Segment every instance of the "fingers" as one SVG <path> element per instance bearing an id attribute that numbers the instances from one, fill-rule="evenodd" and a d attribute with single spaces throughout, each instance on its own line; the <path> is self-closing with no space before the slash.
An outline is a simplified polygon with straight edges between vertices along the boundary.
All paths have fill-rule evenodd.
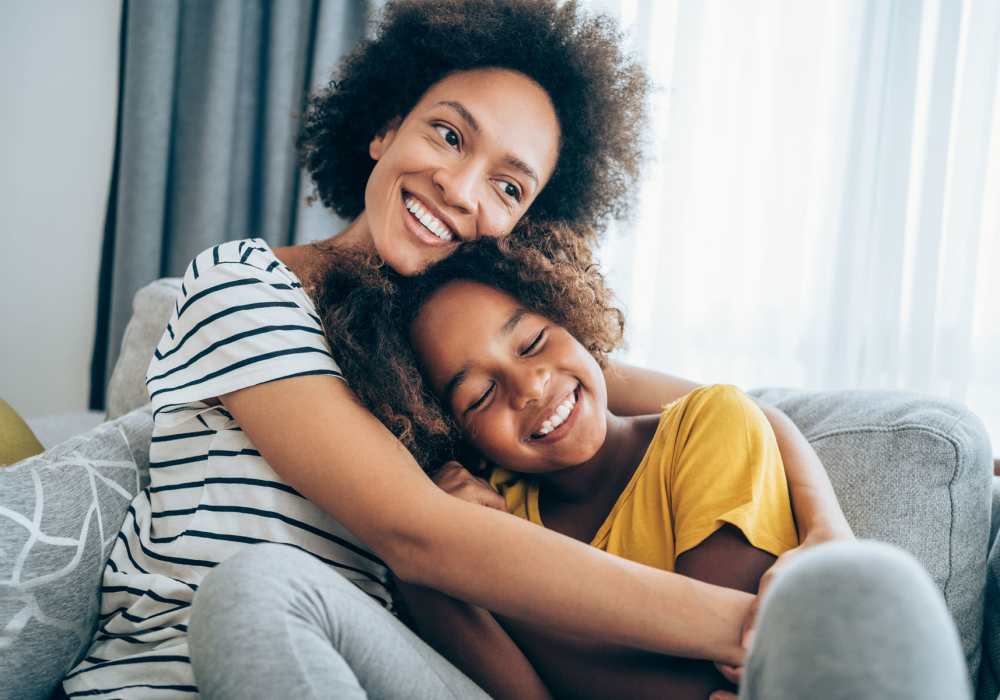
<path id="1" fill-rule="evenodd" d="M 720 663 L 715 661 L 714 665 L 726 680 L 738 685 L 741 679 L 743 670 L 742 666 L 738 667 Z"/>
<path id="2" fill-rule="evenodd" d="M 506 501 L 486 480 L 475 476 L 456 461 L 448 461 L 436 473 L 433 480 L 437 486 L 450 495 L 465 501 L 507 512 Z"/>

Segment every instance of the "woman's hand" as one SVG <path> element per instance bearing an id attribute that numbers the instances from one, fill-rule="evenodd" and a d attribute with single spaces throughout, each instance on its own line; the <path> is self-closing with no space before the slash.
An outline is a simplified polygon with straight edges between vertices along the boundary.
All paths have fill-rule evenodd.
<path id="1" fill-rule="evenodd" d="M 440 468 L 432 478 L 436 485 L 447 493 L 462 500 L 507 512 L 505 498 L 495 491 L 485 479 L 475 476 L 456 461 L 448 461 Z"/>
<path id="2" fill-rule="evenodd" d="M 754 598 L 741 627 L 741 645 L 749 652 L 756 629 L 758 611 L 766 593 L 777 579 L 804 550 L 824 542 L 849 539 L 854 539 L 853 534 L 846 532 L 836 532 L 818 531 L 809 534 L 798 546 L 787 551 L 780 555 L 775 562 L 762 576 L 758 585 L 758 593 Z M 725 678 L 731 682 L 738 684 L 742 678 L 743 666 L 732 666 L 716 662 L 716 667 Z M 710 700 L 737 700 L 737 696 L 727 691 L 717 691 L 710 696 Z"/>

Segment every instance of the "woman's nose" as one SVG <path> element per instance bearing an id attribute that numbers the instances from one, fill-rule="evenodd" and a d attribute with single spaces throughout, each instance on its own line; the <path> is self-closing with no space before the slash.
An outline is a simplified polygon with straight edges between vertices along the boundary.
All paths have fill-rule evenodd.
<path id="1" fill-rule="evenodd" d="M 474 163 L 467 161 L 460 163 L 454 163 L 437 168 L 432 177 L 435 185 L 441 193 L 443 201 L 448 205 L 460 210 L 464 214 L 474 214 L 476 210 L 476 185 L 479 179 L 478 170 Z"/>

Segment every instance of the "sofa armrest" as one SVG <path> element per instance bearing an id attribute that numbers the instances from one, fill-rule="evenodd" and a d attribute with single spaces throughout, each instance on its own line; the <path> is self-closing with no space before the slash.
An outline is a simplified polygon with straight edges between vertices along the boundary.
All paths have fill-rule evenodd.
<path id="1" fill-rule="evenodd" d="M 107 419 L 112 420 L 150 402 L 145 383 L 146 372 L 154 350 L 164 332 L 181 289 L 181 278 L 163 278 L 154 281 L 138 290 L 133 300 L 133 313 L 124 332 L 121 349 L 110 379 L 107 392 Z"/>
<path id="2" fill-rule="evenodd" d="M 782 410 L 796 424 L 814 448 L 828 472 L 843 511 L 857 536 L 893 543 L 911 552 L 922 562 L 942 592 L 959 629 L 974 685 L 978 673 L 983 612 L 983 587 L 991 516 L 992 454 L 988 435 L 981 420 L 961 404 L 918 393 L 888 390 L 807 391 L 783 388 L 760 388 L 747 393 Z"/>

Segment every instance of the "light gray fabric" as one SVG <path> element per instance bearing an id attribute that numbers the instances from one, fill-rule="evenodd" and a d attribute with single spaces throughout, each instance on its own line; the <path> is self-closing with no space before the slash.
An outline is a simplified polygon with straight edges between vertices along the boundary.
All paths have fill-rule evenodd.
<path id="1" fill-rule="evenodd" d="M 988 562 L 985 593 L 985 603 L 983 639 L 983 659 L 977 695 L 977 700 L 996 700 L 1000 695 L 1000 541 L 996 537 L 1000 520 L 1000 478 L 993 477 L 992 496 L 993 518 L 990 539 L 991 546 Z"/>
<path id="2" fill-rule="evenodd" d="M 146 406 L 0 471 L 0 699 L 45 699 L 89 646 L 98 614 L 98 591 L 103 567 L 132 498 L 148 481 L 148 450 L 152 429 L 151 409 Z"/>
<path id="3" fill-rule="evenodd" d="M 958 636 L 942 596 L 918 561 L 899 548 L 884 543 L 863 541 L 826 543 L 804 553 L 774 583 L 760 610 L 760 625 L 752 645 L 740 691 L 740 700 L 799 700 L 806 697 L 834 700 L 959 700 L 971 698 L 971 688 Z"/>
<path id="4" fill-rule="evenodd" d="M 488 700 L 488 694 L 337 571 L 304 552 L 285 545 L 261 544 L 247 547 L 214 568 L 202 582 L 194 599 L 188 642 L 195 679 L 205 699 L 337 698 L 344 700 L 448 700 Z"/>
<path id="5" fill-rule="evenodd" d="M 915 555 L 943 594 L 958 627 L 971 676 L 975 682 L 980 664 L 984 585 L 991 510 L 992 452 L 985 428 L 979 419 L 960 404 L 921 394 L 884 390 L 806 391 L 783 388 L 769 388 L 752 390 L 751 395 L 773 405 L 787 414 L 811 443 L 828 472 L 844 513 L 857 536 L 892 543 Z"/>
<path id="6" fill-rule="evenodd" d="M 164 275 L 180 275 L 196 253 L 222 241 L 257 236 L 276 246 L 291 243 L 295 237 L 300 181 L 295 142 L 308 85 L 325 81 L 336 61 L 364 36 L 368 5 L 361 0 L 314 0 L 310 2 L 265 2 L 261 0 L 220 0 L 216 2 L 130 0 L 123 16 L 122 88 L 117 158 L 102 277 L 102 293 L 110 308 L 98 319 L 95 352 L 106 372 L 114 367 L 136 290 Z M 336 231 L 324 230 L 309 238 L 325 237 Z M 103 386 L 107 374 L 94 379 Z M 315 225 L 329 225 L 316 218 Z"/>
<path id="7" fill-rule="evenodd" d="M 155 348 L 163 334 L 181 289 L 181 278 L 163 278 L 152 282 L 136 292 L 132 305 L 132 316 L 126 328 L 120 353 L 108 386 L 107 401 L 107 417 L 111 420 L 151 401 L 145 383 L 146 373 Z"/>

